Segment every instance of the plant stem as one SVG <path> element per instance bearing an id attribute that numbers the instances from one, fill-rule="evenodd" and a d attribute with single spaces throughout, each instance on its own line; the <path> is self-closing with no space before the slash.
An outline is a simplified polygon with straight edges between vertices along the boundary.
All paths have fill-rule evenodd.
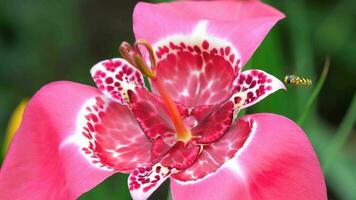
<path id="1" fill-rule="evenodd" d="M 297 121 L 297 123 L 301 126 L 302 126 L 312 106 L 320 92 L 323 85 L 328 74 L 330 63 L 330 58 L 328 57 L 326 57 L 322 73 L 316 86 L 304 109 Z"/>

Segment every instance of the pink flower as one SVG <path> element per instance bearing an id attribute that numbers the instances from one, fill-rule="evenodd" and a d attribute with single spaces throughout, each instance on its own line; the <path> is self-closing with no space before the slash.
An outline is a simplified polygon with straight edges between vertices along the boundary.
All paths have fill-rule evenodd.
<path id="1" fill-rule="evenodd" d="M 13 141 L 0 173 L 0 199 L 74 199 L 89 190 L 114 173 L 130 173 L 128 184 L 133 199 L 145 199 L 166 180 L 170 177 L 173 199 L 326 199 L 325 183 L 317 158 L 307 138 L 301 129 L 291 121 L 281 116 L 265 113 L 248 115 L 238 119 L 233 118 L 239 110 L 252 105 L 284 86 L 278 79 L 260 70 L 240 71 L 273 25 L 284 16 L 278 11 L 258 1 L 223 1 L 195 2 L 183 1 L 182 2 L 155 4 L 139 3 L 134 10 L 134 31 L 137 38 L 144 38 L 153 45 L 153 52 L 145 51 L 143 56 L 151 61 L 150 68 L 143 61 L 140 49 L 152 50 L 149 44 L 140 40 L 134 48 L 126 44 L 122 45 L 126 60 L 119 58 L 108 59 L 95 65 L 90 72 L 99 89 L 71 82 L 55 82 L 44 87 L 32 98 L 25 112 L 22 123 Z M 144 88 L 143 74 L 149 77 L 153 90 L 152 94 Z"/>

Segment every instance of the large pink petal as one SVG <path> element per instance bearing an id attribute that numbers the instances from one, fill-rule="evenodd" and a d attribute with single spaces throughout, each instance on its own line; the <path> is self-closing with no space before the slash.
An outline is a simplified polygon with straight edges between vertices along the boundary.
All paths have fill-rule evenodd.
<path id="1" fill-rule="evenodd" d="M 77 133 L 82 134 L 82 125 L 81 121 L 84 116 L 80 116 L 84 106 L 87 102 L 96 97 L 101 96 L 100 91 L 92 87 L 70 82 L 55 82 L 44 87 L 32 98 L 25 111 L 22 123 L 14 138 L 11 146 L 2 166 L 0 174 L 0 199 L 74 199 L 83 193 L 88 191 L 114 172 L 106 168 L 97 166 L 90 162 L 84 155 L 79 144 L 88 144 L 88 140 L 83 140 L 84 136 L 78 141 L 72 140 Z"/>
<path id="2" fill-rule="evenodd" d="M 204 32 L 209 35 L 229 41 L 236 47 L 241 57 L 241 61 L 243 65 L 245 64 L 268 32 L 277 21 L 285 16 L 275 9 L 258 1 L 206 1 L 202 2 L 196 1 L 186 1 L 156 4 L 142 3 L 137 4 L 133 14 L 134 30 L 136 38 L 143 38 L 152 43 L 156 43 L 163 38 L 174 35 L 189 35 L 197 31 Z M 205 23 L 207 26 L 199 26 Z"/>
<path id="3" fill-rule="evenodd" d="M 205 199 L 245 199 L 262 200 L 267 199 L 286 200 L 284 199 L 322 200 L 327 199 L 324 178 L 317 158 L 307 138 L 301 129 L 293 122 L 283 117 L 272 114 L 255 114 L 243 117 L 242 120 L 253 121 L 254 125 L 254 129 L 244 146 L 237 153 L 234 158 L 228 161 L 220 168 L 215 172 L 197 181 L 181 182 L 172 179 L 172 192 L 174 200 Z"/>

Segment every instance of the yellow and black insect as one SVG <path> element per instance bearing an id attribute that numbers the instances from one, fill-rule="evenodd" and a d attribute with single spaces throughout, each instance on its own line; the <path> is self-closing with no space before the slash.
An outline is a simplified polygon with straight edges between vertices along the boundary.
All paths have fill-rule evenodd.
<path id="1" fill-rule="evenodd" d="M 295 86 L 299 86 L 300 85 L 304 86 L 308 86 L 312 85 L 312 80 L 310 79 L 305 78 L 294 75 L 286 75 L 284 78 L 284 82 L 287 84 Z"/>

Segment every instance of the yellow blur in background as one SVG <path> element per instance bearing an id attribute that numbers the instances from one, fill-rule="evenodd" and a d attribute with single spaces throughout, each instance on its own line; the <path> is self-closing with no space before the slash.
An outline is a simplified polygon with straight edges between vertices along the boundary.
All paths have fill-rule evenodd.
<path id="1" fill-rule="evenodd" d="M 3 155 L 5 155 L 13 137 L 16 131 L 20 125 L 24 111 L 28 102 L 28 99 L 25 99 L 21 101 L 14 111 L 11 116 L 7 127 L 6 132 L 3 148 Z"/>

